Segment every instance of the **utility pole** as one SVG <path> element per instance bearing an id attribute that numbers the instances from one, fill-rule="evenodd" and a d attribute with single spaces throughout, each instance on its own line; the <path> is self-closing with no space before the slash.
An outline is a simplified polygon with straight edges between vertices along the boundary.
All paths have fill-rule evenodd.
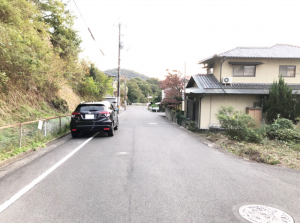
<path id="1" fill-rule="evenodd" d="M 186 112 L 184 111 L 186 111 L 185 107 L 186 109 L 186 98 L 185 100 L 186 96 L 186 61 L 184 64 L 184 95 L 182 107 L 182 111 Z"/>
<path id="2" fill-rule="evenodd" d="M 126 98 L 126 75 L 125 77 L 125 89 L 124 102 L 124 109 L 126 110 L 127 105 Z"/>
<path id="3" fill-rule="evenodd" d="M 120 23 L 118 24 L 119 28 L 119 44 L 118 59 L 118 89 L 117 102 L 117 106 L 119 110 L 120 108 L 120 77 L 121 73 L 120 66 L 120 58 L 121 42 L 121 25 Z"/>
<path id="4" fill-rule="evenodd" d="M 186 83 L 186 62 L 185 61 L 184 72 L 184 77 Z M 186 94 L 186 84 L 184 86 L 184 94 Z"/>

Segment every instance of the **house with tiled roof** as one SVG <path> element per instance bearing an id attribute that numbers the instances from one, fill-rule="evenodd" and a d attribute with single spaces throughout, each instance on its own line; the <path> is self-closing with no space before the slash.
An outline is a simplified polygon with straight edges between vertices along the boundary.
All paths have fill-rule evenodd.
<path id="1" fill-rule="evenodd" d="M 290 45 L 278 44 L 271 47 L 239 47 L 220 54 L 216 54 L 200 61 L 199 64 L 202 64 L 206 70 L 206 74 L 199 74 L 191 77 L 186 87 L 185 104 L 185 115 L 192 120 L 196 122 L 199 129 L 208 129 L 212 127 L 218 127 L 219 125 L 216 115 L 219 108 L 223 105 L 232 105 L 236 109 L 247 113 L 253 116 L 257 124 L 261 123 L 264 117 L 263 110 L 263 101 L 269 94 L 269 89 L 274 80 L 278 80 L 279 76 L 283 76 L 287 84 L 292 88 L 294 93 L 300 94 L 300 47 Z"/>

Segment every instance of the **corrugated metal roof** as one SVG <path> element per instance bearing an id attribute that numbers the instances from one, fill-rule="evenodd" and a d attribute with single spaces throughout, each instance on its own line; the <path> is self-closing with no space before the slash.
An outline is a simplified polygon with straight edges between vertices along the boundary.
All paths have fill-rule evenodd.
<path id="1" fill-rule="evenodd" d="M 263 84 L 257 83 L 259 84 L 253 83 L 239 83 L 227 84 L 226 86 L 220 83 L 217 79 L 213 74 L 209 74 L 205 75 L 196 75 L 191 77 L 195 80 L 195 81 L 198 87 L 186 88 L 188 93 L 192 93 L 199 94 L 201 93 L 206 94 L 225 94 L 223 93 L 232 94 L 269 94 L 269 88 L 270 88 L 272 84 L 266 83 L 268 84 L 261 83 Z M 300 88 L 300 84 L 288 84 L 288 86 L 292 87 L 294 93 L 299 90 L 298 94 L 300 94 Z"/>
<path id="2" fill-rule="evenodd" d="M 291 45 L 283 44 L 278 44 L 271 47 L 238 47 L 220 54 L 209 57 L 199 61 L 199 64 L 203 63 L 210 59 L 214 57 L 222 57 L 245 58 L 300 58 L 300 47 Z"/>
<path id="3" fill-rule="evenodd" d="M 197 75 L 193 76 L 194 79 L 197 84 L 200 83 L 203 89 L 204 87 L 204 89 L 211 88 L 221 88 L 220 84 L 219 82 L 213 74 L 209 74 L 205 75 Z"/>

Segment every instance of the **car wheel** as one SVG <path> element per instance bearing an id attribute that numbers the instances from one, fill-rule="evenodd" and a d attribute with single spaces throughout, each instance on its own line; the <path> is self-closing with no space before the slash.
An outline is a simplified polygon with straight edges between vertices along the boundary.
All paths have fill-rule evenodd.
<path id="1" fill-rule="evenodd" d="M 118 119 L 117 122 L 118 120 L 116 127 L 115 125 L 114 130 L 118 130 L 119 123 Z"/>
<path id="2" fill-rule="evenodd" d="M 113 127 L 109 129 L 111 130 L 108 131 L 108 136 L 114 136 L 114 128 Z"/>
<path id="3" fill-rule="evenodd" d="M 74 131 L 71 132 L 72 138 L 78 138 L 79 135 L 78 132 L 72 132 Z"/>

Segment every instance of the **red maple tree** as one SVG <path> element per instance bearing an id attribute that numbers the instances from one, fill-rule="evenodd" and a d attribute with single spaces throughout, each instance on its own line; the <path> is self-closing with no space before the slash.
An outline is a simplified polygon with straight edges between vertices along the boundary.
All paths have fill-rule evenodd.
<path id="1" fill-rule="evenodd" d="M 159 87 L 164 90 L 165 94 L 165 98 L 163 98 L 162 103 L 166 105 L 171 108 L 177 109 L 181 109 L 178 107 L 180 107 L 182 100 L 183 100 L 182 95 L 184 88 L 184 80 L 181 76 L 181 74 L 180 72 L 173 74 L 169 72 L 168 71 L 168 76 L 167 74 L 165 80 L 162 81 Z"/>

